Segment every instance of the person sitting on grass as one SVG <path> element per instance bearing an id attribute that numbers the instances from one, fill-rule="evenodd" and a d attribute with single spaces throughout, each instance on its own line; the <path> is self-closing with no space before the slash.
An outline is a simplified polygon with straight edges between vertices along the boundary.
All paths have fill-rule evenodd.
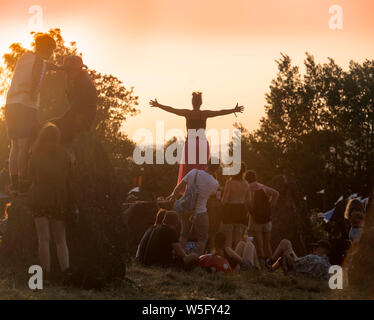
<path id="1" fill-rule="evenodd" d="M 254 245 L 250 242 L 245 243 L 244 241 L 240 241 L 237 245 L 235 251 L 229 246 L 226 245 L 226 237 L 224 233 L 218 232 L 215 237 L 215 246 L 213 254 L 221 256 L 225 258 L 229 263 L 232 269 L 236 271 L 245 271 L 255 268 L 253 267 L 258 265 L 256 251 Z"/>
<path id="2" fill-rule="evenodd" d="M 325 240 L 321 240 L 314 244 L 313 245 L 313 250 L 311 254 L 298 258 L 293 249 L 292 244 L 289 240 L 283 239 L 278 246 L 271 259 L 268 259 L 266 265 L 270 271 L 274 271 L 281 267 L 286 275 L 290 272 L 301 274 L 314 279 L 324 280 L 328 280 L 330 276 L 329 273 L 330 264 L 328 256 L 330 250 L 330 246 L 329 242 Z"/>
<path id="3" fill-rule="evenodd" d="M 144 261 L 148 247 L 150 238 L 152 233 L 156 228 L 158 226 L 162 224 L 164 218 L 167 211 L 164 209 L 160 209 L 157 213 L 154 225 L 153 225 L 147 229 L 142 238 L 138 246 L 135 259 L 138 263 L 144 263 Z"/>
<path id="4" fill-rule="evenodd" d="M 72 199 L 69 184 L 69 178 L 71 167 L 70 157 L 60 144 L 60 130 L 54 125 L 48 122 L 41 130 L 35 144 L 32 149 L 32 154 L 30 160 L 30 171 L 32 184 L 26 197 L 26 202 L 33 214 L 35 223 L 38 241 L 38 249 L 40 262 L 44 272 L 48 275 L 50 271 L 50 235 L 52 234 L 57 247 L 57 256 L 61 271 L 66 275 L 69 268 L 69 252 L 66 240 L 65 223 L 72 208 Z"/>
<path id="5" fill-rule="evenodd" d="M 180 229 L 178 215 L 172 211 L 165 212 L 165 215 L 162 224 L 156 227 L 153 231 L 149 239 L 148 246 L 144 259 L 144 264 L 148 266 L 153 266 L 172 267 L 189 269 L 196 264 L 198 260 L 198 256 L 194 254 L 187 255 L 182 248 L 182 247 L 178 240 L 179 236 L 178 234 Z"/>

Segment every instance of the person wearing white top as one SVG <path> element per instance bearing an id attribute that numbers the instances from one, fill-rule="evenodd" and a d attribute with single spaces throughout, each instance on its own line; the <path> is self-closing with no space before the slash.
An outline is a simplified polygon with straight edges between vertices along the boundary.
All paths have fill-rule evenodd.
<path id="1" fill-rule="evenodd" d="M 58 70 L 60 69 L 51 63 L 46 62 L 52 55 L 56 47 L 56 43 L 52 37 L 46 34 L 42 34 L 37 36 L 35 40 L 35 52 L 28 52 L 20 57 L 15 68 L 11 84 L 7 94 L 5 109 L 5 118 L 8 132 L 8 136 L 11 141 L 11 148 L 9 158 L 9 170 L 11 178 L 11 190 L 15 192 L 19 192 L 23 193 L 24 185 L 24 180 L 27 169 L 27 164 L 28 152 L 32 139 L 39 127 L 39 123 L 38 112 L 40 100 L 40 91 L 41 83 L 45 75 L 48 70 Z"/>
<path id="2" fill-rule="evenodd" d="M 220 164 L 215 164 L 210 160 L 207 169 L 203 170 L 194 169 L 189 172 L 175 188 L 171 195 L 167 198 L 173 199 L 183 190 L 185 190 L 188 185 L 194 183 L 196 173 L 196 183 L 198 196 L 196 202 L 195 211 L 191 221 L 189 221 L 185 218 L 181 218 L 181 229 L 180 242 L 183 248 L 191 235 L 197 239 L 196 253 L 200 255 L 203 254 L 208 240 L 209 224 L 209 219 L 207 213 L 207 202 L 210 196 L 216 193 L 219 186 L 218 181 L 213 177 L 220 167 Z"/>

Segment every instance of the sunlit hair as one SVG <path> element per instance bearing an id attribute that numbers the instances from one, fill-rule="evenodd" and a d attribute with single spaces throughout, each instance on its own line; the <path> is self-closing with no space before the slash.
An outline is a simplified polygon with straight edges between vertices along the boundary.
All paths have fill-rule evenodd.
<path id="1" fill-rule="evenodd" d="M 40 131 L 36 141 L 33 147 L 33 152 L 53 153 L 57 148 L 60 144 L 61 135 L 60 131 L 57 126 L 52 123 L 46 123 L 42 128 Z"/>
<path id="2" fill-rule="evenodd" d="M 347 204 L 346 207 L 344 214 L 344 218 L 349 220 L 351 217 L 351 213 L 354 211 L 356 211 L 364 213 L 365 211 L 365 209 L 362 203 L 357 199 L 350 199 Z"/>
<path id="3" fill-rule="evenodd" d="M 162 224 L 163 221 L 167 211 L 164 209 L 159 209 L 159 211 L 158 211 L 156 216 L 155 225 L 158 225 Z"/>
<path id="4" fill-rule="evenodd" d="M 246 170 L 246 166 L 245 162 L 241 162 L 241 168 L 239 173 L 235 175 L 232 176 L 231 179 L 236 180 L 244 180 Z"/>
<path id="5" fill-rule="evenodd" d="M 257 176 L 255 171 L 253 170 L 248 170 L 245 174 L 245 179 L 246 179 L 248 183 L 252 183 L 257 181 Z"/>
<path id="6" fill-rule="evenodd" d="M 35 46 L 36 50 L 40 50 L 51 49 L 53 50 L 56 49 L 56 43 L 55 41 L 50 35 L 46 34 L 37 34 L 35 37 Z"/>
<path id="7" fill-rule="evenodd" d="M 194 108 L 200 108 L 200 107 L 202 104 L 202 93 L 200 92 L 193 92 L 192 95 L 192 104 Z"/>

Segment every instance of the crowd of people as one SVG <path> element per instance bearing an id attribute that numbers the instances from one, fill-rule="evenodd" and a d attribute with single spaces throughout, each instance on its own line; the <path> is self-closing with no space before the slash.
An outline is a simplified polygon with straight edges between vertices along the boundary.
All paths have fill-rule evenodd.
<path id="1" fill-rule="evenodd" d="M 66 146 L 79 132 L 90 131 L 95 119 L 97 99 L 96 88 L 86 71 L 81 56 L 66 56 L 63 66 L 56 66 L 48 61 L 56 47 L 54 39 L 47 35 L 41 35 L 36 38 L 34 52 L 28 52 L 21 56 L 16 66 L 5 106 L 5 116 L 11 147 L 9 159 L 10 193 L 16 197 L 22 197 L 34 216 L 38 242 L 40 264 L 48 275 L 51 269 L 50 240 L 52 235 L 57 247 L 57 255 L 61 271 L 67 274 L 70 268 L 68 245 L 66 239 L 66 222 L 74 210 L 75 202 L 70 186 L 72 159 Z M 208 200 L 211 196 L 216 196 L 219 184 L 215 176 L 220 168 L 219 161 L 212 159 L 206 164 L 187 161 L 188 153 L 194 153 L 199 159 L 199 153 L 204 153 L 210 158 L 207 140 L 202 150 L 197 136 L 196 150 L 188 150 L 188 135 L 179 172 L 178 182 L 168 199 L 174 202 L 174 211 L 160 210 L 157 214 L 155 224 L 146 231 L 138 247 L 135 260 L 147 266 L 154 265 L 187 269 L 200 266 L 208 270 L 243 271 L 254 269 L 274 271 L 281 267 L 285 273 L 295 272 L 319 279 L 328 279 L 330 266 L 329 255 L 331 250 L 330 241 L 321 240 L 316 243 L 311 254 L 301 257 L 297 256 L 290 241 L 283 239 L 273 253 L 271 244 L 272 218 L 279 198 L 278 191 L 259 182 L 255 171 L 247 169 L 243 162 L 238 174 L 229 177 L 220 198 L 222 205 L 221 228 L 215 235 L 212 248 L 208 246 L 209 231 Z M 41 83 L 47 71 L 66 72 L 67 84 L 66 97 L 70 104 L 68 111 L 60 117 L 41 123 L 39 117 Z M 205 130 L 208 118 L 244 111 L 237 103 L 236 108 L 217 111 L 201 110 L 202 94 L 194 91 L 192 99 L 193 110 L 177 109 L 159 104 L 156 100 L 151 101 L 151 106 L 186 117 L 187 130 Z M 350 224 L 349 239 L 356 246 L 361 237 L 365 211 L 360 201 L 352 199 L 346 206 L 345 219 Z"/>
<path id="2" fill-rule="evenodd" d="M 188 188 L 194 185 L 198 194 L 193 212 L 179 212 L 160 209 L 157 215 L 155 224 L 146 231 L 139 245 L 136 256 L 136 261 L 146 266 L 156 266 L 180 268 L 189 270 L 193 267 L 202 267 L 210 271 L 220 271 L 224 272 L 233 271 L 239 272 L 254 269 L 265 270 L 271 272 L 281 268 L 285 274 L 302 274 L 314 279 L 325 280 L 329 278 L 331 246 L 327 239 L 321 239 L 312 245 L 310 254 L 299 256 L 295 253 L 292 243 L 284 238 L 273 252 L 271 244 L 272 216 L 279 197 L 278 191 L 257 181 L 256 172 L 252 170 L 246 171 L 246 167 L 243 162 L 240 172 L 227 180 L 221 199 L 222 207 L 222 213 L 220 230 L 214 236 L 213 246 L 209 247 L 208 241 L 209 221 L 207 210 L 208 197 L 215 196 L 219 185 L 215 175 L 220 166 L 211 161 L 205 170 L 194 169 L 189 172 L 175 188 L 168 199 L 176 202 L 182 201 L 184 196 L 180 199 L 175 200 L 183 189 L 188 194 Z M 361 235 L 365 209 L 359 200 L 352 199 L 347 203 L 345 215 L 351 226 L 349 234 L 353 246 L 358 242 Z M 175 206 L 178 211 L 179 207 Z"/>

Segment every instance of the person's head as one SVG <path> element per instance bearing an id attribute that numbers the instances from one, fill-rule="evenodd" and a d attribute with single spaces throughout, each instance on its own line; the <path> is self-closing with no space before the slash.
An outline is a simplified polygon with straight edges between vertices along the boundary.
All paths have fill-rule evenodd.
<path id="1" fill-rule="evenodd" d="M 75 55 L 71 55 L 64 58 L 64 61 L 63 68 L 67 75 L 68 79 L 74 79 L 78 77 L 82 72 L 83 69 L 87 69 L 87 67 L 83 62 L 82 58 L 79 56 Z"/>
<path id="2" fill-rule="evenodd" d="M 166 214 L 165 215 L 163 220 L 163 224 L 168 226 L 177 231 L 179 227 L 179 221 L 177 213 L 174 211 L 168 211 L 164 213 Z"/>
<path id="3" fill-rule="evenodd" d="M 53 152 L 60 143 L 61 138 L 61 134 L 60 131 L 57 126 L 52 123 L 46 123 L 41 129 L 35 143 L 33 147 L 33 151 L 36 152 L 46 152 L 48 153 Z"/>
<path id="4" fill-rule="evenodd" d="M 159 211 L 157 213 L 155 221 L 155 225 L 160 225 L 162 224 L 167 211 L 164 209 L 159 209 Z"/>
<path id="5" fill-rule="evenodd" d="M 243 180 L 245 175 L 246 170 L 246 166 L 245 162 L 241 162 L 241 166 L 240 170 L 238 174 L 232 176 L 231 179 L 236 180 Z"/>
<path id="6" fill-rule="evenodd" d="M 193 92 L 192 95 L 192 101 L 193 109 L 196 110 L 200 110 L 200 108 L 202 104 L 202 93 L 200 92 Z"/>
<path id="7" fill-rule="evenodd" d="M 56 43 L 54 39 L 50 36 L 46 34 L 40 34 L 35 37 L 35 51 L 38 56 L 45 60 L 47 60 L 51 57 L 53 53 L 56 48 Z"/>
<path id="8" fill-rule="evenodd" d="M 252 183 L 257 181 L 257 176 L 255 171 L 253 170 L 248 170 L 245 174 L 245 179 L 246 179 L 248 183 Z"/>
<path id="9" fill-rule="evenodd" d="M 226 240 L 226 237 L 224 233 L 222 232 L 217 232 L 214 239 L 214 247 L 216 251 L 220 251 L 224 249 Z"/>
<path id="10" fill-rule="evenodd" d="M 365 211 L 364 206 L 359 199 L 350 199 L 347 203 L 344 214 L 344 218 L 349 220 L 351 217 L 351 213 L 354 211 L 361 211 L 363 214 Z"/>
<path id="11" fill-rule="evenodd" d="M 320 255 L 329 255 L 330 251 L 330 243 L 326 240 L 320 240 L 316 243 L 312 244 L 313 250 L 313 254 Z"/>
<path id="12" fill-rule="evenodd" d="M 210 158 L 208 161 L 207 169 L 206 169 L 209 173 L 213 174 L 217 173 L 220 168 L 220 164 L 219 159 L 215 158 Z"/>

